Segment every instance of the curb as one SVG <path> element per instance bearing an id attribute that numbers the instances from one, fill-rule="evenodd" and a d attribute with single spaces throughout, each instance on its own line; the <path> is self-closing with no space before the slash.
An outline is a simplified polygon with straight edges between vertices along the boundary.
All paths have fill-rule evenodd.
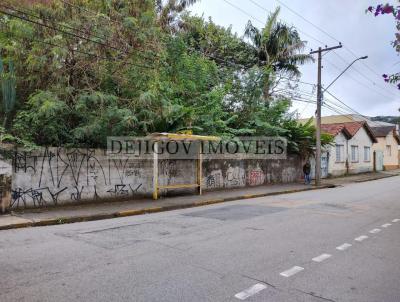
<path id="1" fill-rule="evenodd" d="M 389 174 L 387 175 L 375 178 L 363 180 L 357 180 L 354 182 L 359 183 L 366 182 L 382 179 L 398 176 L 400 175 L 398 174 Z"/>
<path id="2" fill-rule="evenodd" d="M 255 194 L 250 194 L 218 199 L 213 199 L 178 205 L 171 205 L 163 207 L 157 207 L 134 210 L 128 210 L 110 213 L 79 216 L 63 217 L 59 217 L 21 223 L 12 224 L 0 226 L 0 230 L 4 230 L 21 228 L 43 226 L 66 224 L 78 222 L 82 222 L 99 220 L 123 217 L 135 216 L 139 215 L 163 212 L 181 209 L 197 207 L 203 206 L 238 200 L 248 199 L 285 194 L 332 188 L 337 186 L 332 184 L 322 185 L 323 186 L 299 189 L 295 189 L 276 192 Z"/>

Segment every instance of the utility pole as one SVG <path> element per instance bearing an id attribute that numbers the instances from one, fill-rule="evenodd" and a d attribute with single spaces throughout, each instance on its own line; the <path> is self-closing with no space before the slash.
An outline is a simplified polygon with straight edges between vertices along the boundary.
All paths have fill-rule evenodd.
<path id="1" fill-rule="evenodd" d="M 343 46 L 340 42 L 338 46 L 328 47 L 326 45 L 324 49 L 320 47 L 315 51 L 311 50 L 310 54 L 318 54 L 318 73 L 317 96 L 317 100 L 316 121 L 316 154 L 315 181 L 315 185 L 318 186 L 321 184 L 321 118 L 322 96 L 322 53 L 325 52 L 340 48 Z"/>

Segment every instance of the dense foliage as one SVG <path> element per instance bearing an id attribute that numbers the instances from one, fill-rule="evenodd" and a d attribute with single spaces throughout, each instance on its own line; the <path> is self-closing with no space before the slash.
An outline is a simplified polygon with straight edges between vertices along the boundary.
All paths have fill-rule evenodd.
<path id="1" fill-rule="evenodd" d="M 94 1 L 84 0 L 10 1 L 0 3 L 0 54 L 6 66 L 12 63 L 16 81 L 16 101 L 11 111 L 1 106 L 2 136 L 40 145 L 84 146 L 101 147 L 105 145 L 107 136 L 145 135 L 152 132 L 173 132 L 190 130 L 194 133 L 225 136 L 244 135 L 282 135 L 289 139 L 292 151 L 312 150 L 315 133 L 314 125 L 299 125 L 289 112 L 291 101 L 274 90 L 283 76 L 294 77 L 299 76 L 298 65 L 310 60 L 309 56 L 300 54 L 305 45 L 294 28 L 277 21 L 279 10 L 272 13 L 263 29 L 258 29 L 249 23 L 245 32 L 247 39 L 241 39 L 228 28 L 218 26 L 212 21 L 190 15 L 186 8 L 195 0 L 110 0 Z M 6 68 L 4 74 L 11 72 Z"/>

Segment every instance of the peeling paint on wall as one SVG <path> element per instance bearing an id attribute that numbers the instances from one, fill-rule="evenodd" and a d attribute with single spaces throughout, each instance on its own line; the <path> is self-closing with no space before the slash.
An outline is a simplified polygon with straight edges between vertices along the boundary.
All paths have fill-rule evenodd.
<path id="1" fill-rule="evenodd" d="M 300 158 L 295 156 L 292 156 L 285 160 L 253 160 L 249 159 L 245 160 L 221 160 L 219 159 L 205 160 L 203 164 L 204 177 L 203 182 L 204 190 L 212 190 L 226 188 L 238 188 L 248 186 L 255 186 L 276 183 L 287 183 L 299 181 L 302 176 L 302 162 Z"/>
<path id="2" fill-rule="evenodd" d="M 44 207 L 59 205 L 69 203 L 73 204 L 96 200 L 119 199 L 126 199 L 141 196 L 151 196 L 153 188 L 153 160 L 136 159 L 117 159 L 106 156 L 105 150 L 82 149 L 44 148 L 37 151 L 28 152 L 19 150 L 14 153 L 12 163 L 7 165 L 0 162 L 1 171 L 12 174 L 12 186 L 10 191 L 9 202 L 11 208 Z M 299 180 L 302 174 L 302 167 L 301 160 L 297 157 L 289 157 L 285 160 L 272 160 L 204 159 L 203 164 L 203 189 L 208 191 L 226 188 L 237 188 L 285 182 L 293 182 Z M 160 160 L 159 165 L 159 185 L 195 183 L 196 179 L 196 160 Z M 196 192 L 181 190 L 170 190 L 169 194 Z"/>
<path id="3" fill-rule="evenodd" d="M 87 149 L 78 149 L 66 150 L 62 148 L 46 148 L 42 150 L 30 152 L 18 151 L 14 153 L 13 162 L 13 169 L 12 198 L 11 207 L 15 208 L 36 207 L 42 207 L 70 202 L 79 202 L 85 200 L 92 200 L 128 197 L 135 195 L 142 195 L 150 190 L 152 182 L 152 163 L 148 161 L 143 161 L 132 159 L 122 159 L 108 158 L 103 150 Z"/>

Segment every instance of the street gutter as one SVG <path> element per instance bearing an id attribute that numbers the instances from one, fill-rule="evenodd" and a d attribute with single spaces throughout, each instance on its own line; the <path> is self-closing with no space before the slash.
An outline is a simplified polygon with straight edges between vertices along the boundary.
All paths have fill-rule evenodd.
<path id="1" fill-rule="evenodd" d="M 203 206 L 239 200 L 286 194 L 331 188 L 335 188 L 337 185 L 329 184 L 328 184 L 317 187 L 312 187 L 274 192 L 254 194 L 239 195 L 234 197 L 221 198 L 217 199 L 212 199 L 176 205 L 167 205 L 163 207 L 152 207 L 140 209 L 119 211 L 110 213 L 105 213 L 86 215 L 81 215 L 65 217 L 60 217 L 36 220 L 34 219 L 26 219 L 26 222 L 12 223 L 5 225 L 0 225 L 0 230 L 4 230 L 21 228 L 43 226 L 66 224 L 79 222 L 83 222 L 115 218 L 133 216 L 147 214 L 164 212 L 169 211 Z M 17 217 L 19 215 L 13 215 Z"/>

